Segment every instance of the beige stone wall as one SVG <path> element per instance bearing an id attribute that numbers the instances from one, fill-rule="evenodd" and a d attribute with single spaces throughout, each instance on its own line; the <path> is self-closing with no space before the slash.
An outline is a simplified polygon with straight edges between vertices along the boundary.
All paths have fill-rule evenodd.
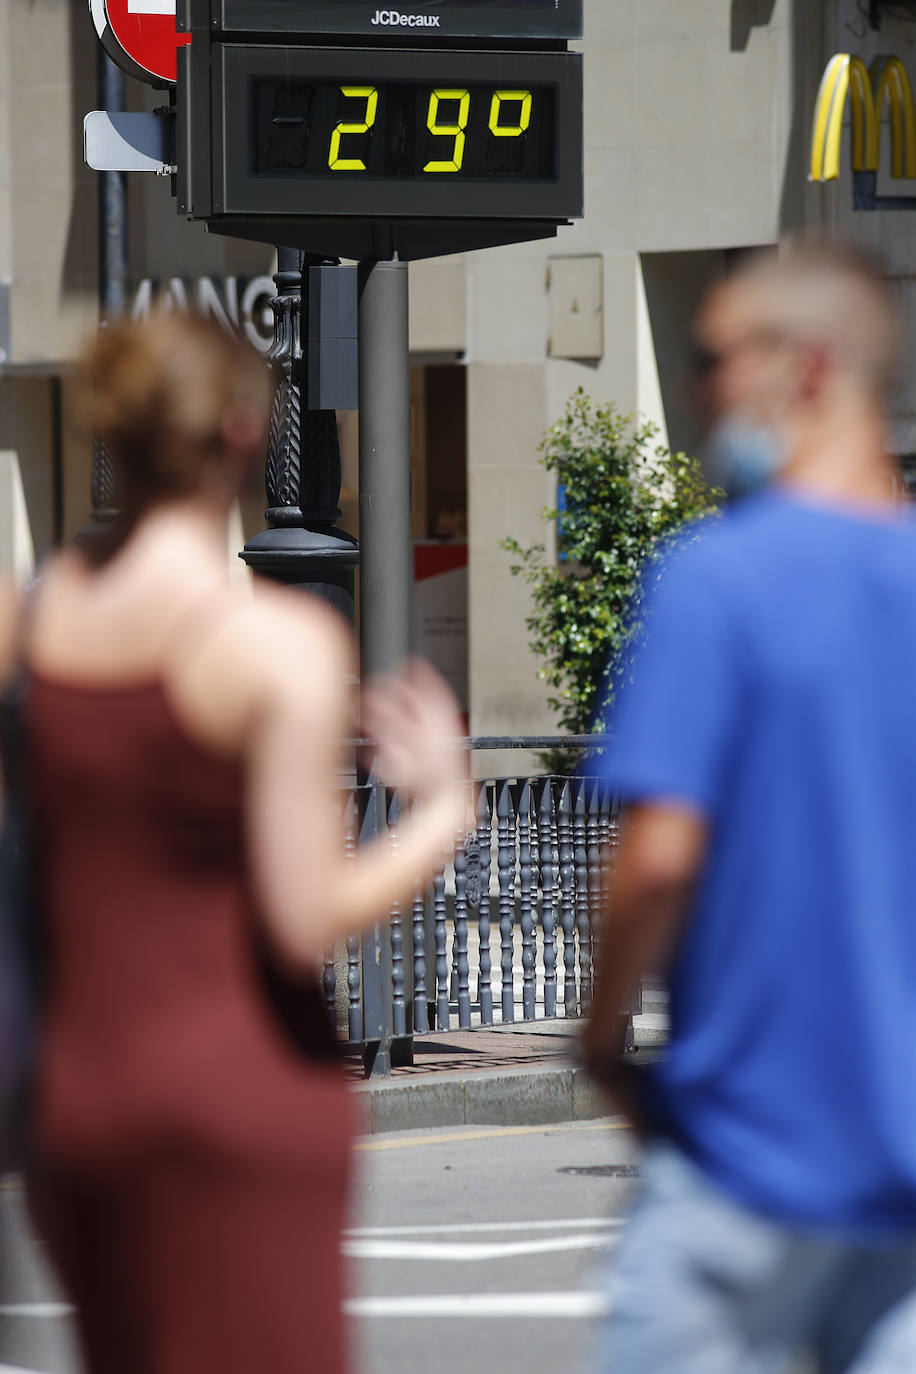
<path id="1" fill-rule="evenodd" d="M 469 255 L 466 260 L 469 385 L 469 462 L 471 577 L 471 714 L 474 733 L 538 732 L 554 728 L 523 625 L 531 603 L 523 584 L 511 578 L 498 539 L 511 532 L 525 542 L 551 535 L 539 513 L 554 494 L 537 460 L 537 440 L 577 387 L 655 421 L 675 444 L 696 441 L 684 393 L 683 363 L 690 314 L 706 281 L 723 270 L 725 250 L 773 243 L 786 219 L 801 214 L 796 197 L 785 194 L 791 167 L 801 168 L 795 93 L 801 80 L 799 50 L 819 40 L 807 0 L 777 0 L 768 4 L 723 0 L 586 0 L 586 217 L 553 241 Z M 603 262 L 603 343 L 600 357 L 577 361 L 549 357 L 551 306 L 548 270 L 552 257 L 598 254 Z"/>
<path id="2" fill-rule="evenodd" d="M 70 356 L 94 318 L 96 293 L 97 225 L 94 181 L 82 162 L 82 115 L 95 104 L 95 35 L 85 7 L 57 0 L 0 0 L 0 186 L 4 186 L 6 229 L 0 232 L 0 263 L 6 257 L 2 275 L 11 280 L 12 363 L 38 365 Z"/>
<path id="3" fill-rule="evenodd" d="M 568 251 L 662 251 L 771 242 L 779 229 L 782 180 L 792 117 L 792 0 L 758 5 L 739 0 L 586 0 L 586 139 L 588 151 L 588 203 L 586 219 L 566 236 Z"/>
<path id="4" fill-rule="evenodd" d="M 498 547 L 509 533 L 526 545 L 550 533 L 539 515 L 552 496 L 548 477 L 531 459 L 549 418 L 543 364 L 506 363 L 471 363 L 468 377 L 469 449 L 474 458 L 469 474 L 469 526 L 471 533 L 470 590 L 470 687 L 472 707 L 472 734 L 535 733 L 549 721 L 545 703 L 547 694 L 522 646 L 525 642 L 524 620 L 530 609 L 526 585 L 509 575 L 510 556 Z M 481 722 L 499 722 L 499 729 L 481 728 Z"/>
<path id="5" fill-rule="evenodd" d="M 410 333 L 412 353 L 417 357 L 460 355 L 466 351 L 468 343 L 468 314 L 467 259 L 461 256 L 447 258 L 424 260 L 410 265 Z"/>
<path id="6" fill-rule="evenodd" d="M 12 150 L 9 135 L 11 95 L 10 89 L 12 57 L 10 39 L 11 21 L 11 0 L 0 0 L 0 286 L 11 281 L 13 266 L 12 228 Z"/>

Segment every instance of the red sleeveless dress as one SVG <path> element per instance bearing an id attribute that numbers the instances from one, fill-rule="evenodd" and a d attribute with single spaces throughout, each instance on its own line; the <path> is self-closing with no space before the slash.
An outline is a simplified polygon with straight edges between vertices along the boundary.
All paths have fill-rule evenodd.
<path id="1" fill-rule="evenodd" d="M 343 1279 L 340 1245 L 348 1183 L 352 1114 L 345 1079 L 330 1055 L 316 986 L 302 994 L 315 1055 L 295 1048 L 265 995 L 258 914 L 247 875 L 242 768 L 197 745 L 180 724 L 160 683 L 124 688 L 81 688 L 34 676 L 29 699 L 29 751 L 39 911 L 46 939 L 48 978 L 35 1106 L 31 1192 L 37 1223 L 76 1306 L 89 1374 L 330 1374 L 346 1367 L 342 1313 Z"/>

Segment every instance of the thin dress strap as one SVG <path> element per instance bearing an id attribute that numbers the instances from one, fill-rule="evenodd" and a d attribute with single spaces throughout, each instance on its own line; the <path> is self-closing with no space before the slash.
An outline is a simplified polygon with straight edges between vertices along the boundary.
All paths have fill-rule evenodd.
<path id="1" fill-rule="evenodd" d="M 25 778 L 25 737 L 24 710 L 28 690 L 29 674 L 27 659 L 28 644 L 36 608 L 39 579 L 35 578 L 23 588 L 17 607 L 13 639 L 13 649 L 10 670 L 0 689 L 0 771 L 8 816 L 10 808 L 21 804 Z"/>

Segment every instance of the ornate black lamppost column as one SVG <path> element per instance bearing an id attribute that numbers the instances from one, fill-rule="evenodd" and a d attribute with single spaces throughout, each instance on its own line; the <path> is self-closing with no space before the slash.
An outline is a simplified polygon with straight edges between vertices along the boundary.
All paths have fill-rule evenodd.
<path id="1" fill-rule="evenodd" d="M 276 277 L 278 296 L 272 303 L 275 319 L 275 342 L 270 356 L 277 384 L 270 426 L 266 472 L 268 528 L 249 541 L 241 556 L 254 571 L 286 584 L 302 587 L 342 612 L 351 622 L 354 617 L 354 578 L 359 559 L 359 545 L 354 537 L 337 528 L 341 482 L 341 466 L 336 412 L 332 410 L 308 410 L 304 404 L 307 330 L 306 306 L 303 302 L 303 257 L 297 250 L 279 249 Z"/>
<path id="2" fill-rule="evenodd" d="M 104 539 L 110 536 L 113 527 L 119 516 L 119 493 L 118 466 L 106 441 L 96 436 L 93 445 L 91 488 L 91 520 L 89 525 L 83 528 L 77 536 L 77 543 L 83 543 L 100 538 Z"/>

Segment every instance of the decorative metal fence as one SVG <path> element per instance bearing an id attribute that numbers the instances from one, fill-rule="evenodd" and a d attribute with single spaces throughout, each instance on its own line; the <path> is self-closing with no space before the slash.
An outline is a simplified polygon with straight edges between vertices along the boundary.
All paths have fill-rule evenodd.
<path id="1" fill-rule="evenodd" d="M 414 1035 L 559 1017 L 576 1018 L 589 1013 L 594 982 L 596 946 L 608 855 L 617 838 L 617 808 L 607 786 L 586 761 L 579 775 L 507 776 L 472 783 L 476 828 L 459 837 L 429 886 L 418 885 L 411 905 L 394 908 L 387 923 L 347 942 L 345 969 L 342 950 L 328 956 L 324 968 L 324 995 L 350 1048 L 362 1051 L 367 1073 L 386 1074 L 394 1064 L 411 1062 Z M 404 797 L 372 783 L 351 789 L 345 799 L 346 834 L 349 851 L 381 835 L 396 846 Z M 606 737 L 575 738 L 487 738 L 467 741 L 469 750 L 533 750 L 587 747 L 592 751 L 607 743 Z"/>

